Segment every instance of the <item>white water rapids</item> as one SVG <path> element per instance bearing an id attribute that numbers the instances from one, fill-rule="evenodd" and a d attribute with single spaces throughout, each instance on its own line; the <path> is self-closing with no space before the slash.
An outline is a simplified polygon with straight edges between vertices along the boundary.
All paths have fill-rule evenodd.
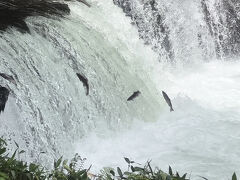
<path id="1" fill-rule="evenodd" d="M 240 81 L 239 62 L 221 62 L 215 61 L 208 63 L 182 70 L 175 70 L 162 74 L 165 79 L 162 79 L 162 89 L 167 89 L 173 99 L 172 102 L 175 110 L 174 113 L 169 113 L 169 109 L 166 104 L 163 111 L 156 122 L 135 122 L 131 128 L 118 132 L 93 133 L 86 138 L 77 146 L 77 150 L 85 157 L 88 157 L 88 163 L 93 164 L 93 168 L 97 169 L 103 166 L 119 167 L 127 167 L 126 163 L 122 157 L 127 157 L 143 164 L 148 160 L 152 160 L 152 165 L 157 165 L 167 172 L 169 164 L 182 173 L 187 172 L 191 174 L 191 179 L 202 179 L 197 176 L 201 175 L 210 179 L 229 179 L 234 171 L 238 172 L 240 161 L 239 145 L 240 137 L 239 128 L 240 124 L 239 120 L 240 116 L 239 108 L 240 104 L 237 100 L 240 96 L 240 86 L 236 84 Z"/>
<path id="2" fill-rule="evenodd" d="M 176 43 L 173 46 L 177 60 L 176 64 L 169 63 L 164 60 L 159 63 L 159 56 L 139 39 L 136 27 L 132 26 L 129 18 L 125 16 L 120 8 L 116 6 L 109 0 L 91 0 L 91 9 L 79 3 L 70 3 L 71 15 L 60 21 L 38 17 L 27 18 L 27 23 L 30 27 L 31 34 L 22 34 L 13 29 L 3 33 L 0 38 L 0 71 L 14 76 L 17 82 L 17 86 L 0 78 L 0 84 L 7 86 L 13 91 L 9 98 L 4 113 L 0 114 L 0 136 L 6 137 L 14 150 L 14 139 L 26 152 L 22 158 L 26 160 L 34 160 L 43 162 L 47 165 L 62 154 L 69 159 L 76 152 L 87 159 L 86 166 L 92 163 L 92 170 L 96 172 L 105 166 L 120 167 L 126 167 L 123 157 L 127 157 L 140 163 L 144 163 L 151 158 L 153 164 L 166 171 L 169 165 L 182 174 L 186 172 L 191 175 L 191 179 L 199 179 L 198 175 L 211 179 L 229 179 L 234 171 L 240 174 L 240 152 L 238 148 L 240 143 L 240 83 L 240 62 L 236 59 L 219 60 L 211 54 L 215 51 L 208 33 L 205 37 L 207 52 L 212 59 L 204 59 L 205 55 L 201 54 L 203 50 L 197 48 L 197 41 L 191 33 L 196 34 L 198 28 L 191 24 L 202 17 L 196 13 L 191 20 L 189 9 L 185 7 L 174 14 L 169 11 L 167 20 L 171 21 L 177 17 L 179 18 L 170 28 L 178 27 L 169 38 Z M 86 96 L 82 84 L 76 76 L 76 72 L 80 72 L 88 78 L 90 85 L 90 95 Z M 172 100 L 173 107 L 175 111 L 171 113 L 161 94 L 162 90 L 166 91 Z M 136 90 L 140 90 L 142 94 L 133 101 L 127 103 L 126 99 Z M 184 15 L 181 20 L 178 13 Z M 39 156 L 40 151 L 47 152 Z M 179 37 L 174 36 L 180 32 Z"/>

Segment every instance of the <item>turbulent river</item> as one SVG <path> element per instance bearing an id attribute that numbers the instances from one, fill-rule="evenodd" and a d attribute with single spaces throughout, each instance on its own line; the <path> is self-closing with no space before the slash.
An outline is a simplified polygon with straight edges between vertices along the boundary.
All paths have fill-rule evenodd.
<path id="1" fill-rule="evenodd" d="M 21 148 L 27 151 L 21 158 L 28 161 L 32 160 L 43 162 L 48 166 L 54 159 L 62 155 L 68 159 L 76 153 L 87 158 L 86 166 L 92 164 L 92 171 L 98 171 L 103 167 L 126 167 L 123 157 L 127 157 L 140 163 L 144 163 L 151 159 L 153 164 L 166 171 L 170 165 L 181 173 L 188 172 L 192 179 L 199 179 L 198 175 L 213 179 L 229 179 L 234 171 L 239 173 L 240 159 L 239 145 L 240 141 L 240 62 L 238 58 L 239 45 L 237 41 L 239 29 L 235 23 L 239 16 L 236 12 L 238 7 L 232 2 L 228 4 L 219 0 L 211 1 L 167 0 L 146 2 L 138 0 L 129 1 L 113 0 L 90 0 L 91 8 L 77 2 L 70 2 L 71 15 L 61 20 L 57 20 L 40 17 L 32 17 L 25 19 L 32 33 L 24 35 L 12 28 L 0 35 L 0 71 L 11 75 L 15 78 L 17 85 L 13 84 L 1 78 L 0 84 L 9 88 L 11 92 L 4 113 L 0 114 L 0 135 L 6 138 L 10 144 L 10 150 L 15 148 L 14 141 L 18 142 Z M 88 78 L 90 91 L 87 97 L 84 88 L 75 73 L 82 73 Z M 166 91 L 172 100 L 174 111 L 170 113 L 169 109 L 161 94 L 162 90 Z M 131 94 L 138 89 L 142 94 L 133 101 L 126 101 Z"/>

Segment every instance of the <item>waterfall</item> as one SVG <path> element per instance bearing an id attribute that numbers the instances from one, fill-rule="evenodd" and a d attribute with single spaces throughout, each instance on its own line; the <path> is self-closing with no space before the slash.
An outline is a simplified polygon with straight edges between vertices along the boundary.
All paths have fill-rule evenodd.
<path id="1" fill-rule="evenodd" d="M 140 38 L 142 38 L 146 44 L 150 45 L 154 51 L 158 53 L 160 61 L 164 61 L 183 62 L 187 63 L 197 59 L 209 60 L 216 57 L 221 58 L 237 56 L 239 53 L 239 14 L 237 13 L 240 6 L 239 1 L 223 0 L 216 0 L 212 1 L 208 0 L 197 0 L 191 1 L 187 0 L 181 1 L 167 0 L 160 1 L 152 0 L 148 1 L 134 0 L 114 0 L 115 4 L 121 7 L 126 15 L 131 17 L 132 23 L 137 26 Z"/>
<path id="2" fill-rule="evenodd" d="M 63 18 L 28 17 L 25 21 L 31 33 L 23 33 L 12 27 L 0 32 L 0 72 L 13 76 L 16 81 L 16 85 L 0 77 L 0 85 L 10 89 L 10 95 L 4 112 L 0 114 L 0 135 L 7 139 L 10 144 L 10 151 L 15 149 L 15 140 L 26 152 L 22 158 L 28 161 L 36 161 L 48 166 L 57 158 L 62 155 L 67 158 L 71 157 L 77 152 L 88 159 L 88 163 L 93 164 L 93 170 L 97 171 L 104 166 L 122 166 L 121 158 L 125 156 L 142 163 L 150 158 L 154 165 L 158 165 L 165 170 L 171 165 L 182 173 L 193 171 L 193 179 L 200 175 L 212 178 L 225 179 L 225 173 L 229 173 L 227 177 L 240 166 L 238 147 L 240 136 L 239 132 L 240 104 L 238 100 L 240 95 L 238 60 L 240 44 L 239 13 L 240 3 L 236 0 L 112 0 L 89 0 L 90 8 L 79 2 L 68 2 L 71 14 Z M 161 94 L 162 90 L 166 91 L 172 100 L 173 106 L 175 111 L 171 113 Z M 88 79 L 89 85 L 89 95 L 86 95 L 82 82 L 78 78 L 76 73 L 80 73 Z M 142 93 L 133 101 L 127 101 L 128 97 L 138 90 Z"/>
<path id="3" fill-rule="evenodd" d="M 9 101 L 6 105 L 6 111 L 0 116 L 1 122 L 1 135 L 21 143 L 22 147 L 28 149 L 27 156 L 36 157 L 39 152 L 46 152 L 52 156 L 56 157 L 71 150 L 74 143 L 96 127 L 102 126 L 112 129 L 117 129 L 125 124 L 129 124 L 134 119 L 138 119 L 154 121 L 161 109 L 161 101 L 155 98 L 159 93 L 150 77 L 150 70 L 152 65 L 148 65 L 143 59 L 149 54 L 154 58 L 150 49 L 148 53 L 133 52 L 130 48 L 136 49 L 143 52 L 145 48 L 139 41 L 134 29 L 125 35 L 134 37 L 130 40 L 135 42 L 124 42 L 124 32 L 117 32 L 121 27 L 116 27 L 110 23 L 114 18 L 104 19 L 104 12 L 97 2 L 93 2 L 92 8 L 85 7 L 79 3 L 70 3 L 71 15 L 59 21 L 40 17 L 30 17 L 26 21 L 30 29 L 31 34 L 23 34 L 12 28 L 1 34 L 1 46 L 0 55 L 1 63 L 0 70 L 5 73 L 13 75 L 17 82 L 17 86 L 8 83 L 5 79 L 1 79 L 1 84 L 6 85 L 12 90 Z M 84 88 L 76 73 L 82 73 L 88 78 L 90 89 L 89 97 L 85 93 Z M 142 91 L 141 97 L 132 102 L 127 102 L 127 98 L 136 90 Z M 120 9 L 111 4 L 111 8 L 117 11 L 116 16 L 122 13 Z M 120 17 L 119 21 L 125 21 L 125 16 Z M 110 36 L 109 32 L 116 32 Z M 125 26 L 130 24 L 123 22 Z"/>

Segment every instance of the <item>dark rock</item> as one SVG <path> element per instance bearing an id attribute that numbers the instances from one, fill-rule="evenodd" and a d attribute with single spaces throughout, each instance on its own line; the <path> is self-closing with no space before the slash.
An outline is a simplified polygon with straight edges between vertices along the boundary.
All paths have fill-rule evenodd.
<path id="1" fill-rule="evenodd" d="M 0 113 L 4 111 L 6 103 L 8 99 L 9 94 L 9 90 L 7 88 L 0 86 Z"/>
<path id="2" fill-rule="evenodd" d="M 15 27 L 20 31 L 24 33 L 25 32 L 30 32 L 28 27 L 25 21 L 26 18 L 30 16 L 42 16 L 47 17 L 54 16 L 63 17 L 71 12 L 67 4 L 48 0 L 1 0 L 0 5 L 0 30 L 5 30 L 9 27 Z"/>
<path id="3" fill-rule="evenodd" d="M 135 7 L 133 1 L 131 0 L 113 0 L 114 4 L 115 4 L 123 9 L 123 11 L 126 15 L 130 17 L 134 24 L 138 27 L 139 37 L 144 40 L 144 44 L 149 45 L 151 46 L 153 50 L 159 54 L 161 54 L 160 49 L 164 49 L 166 53 L 165 53 L 167 57 L 165 58 L 172 60 L 174 56 L 172 45 L 172 44 L 169 37 L 169 33 L 170 31 L 168 27 L 164 22 L 164 14 L 161 14 L 161 12 L 158 8 L 156 0 L 151 0 L 146 2 L 142 4 L 143 8 L 141 12 Z"/>

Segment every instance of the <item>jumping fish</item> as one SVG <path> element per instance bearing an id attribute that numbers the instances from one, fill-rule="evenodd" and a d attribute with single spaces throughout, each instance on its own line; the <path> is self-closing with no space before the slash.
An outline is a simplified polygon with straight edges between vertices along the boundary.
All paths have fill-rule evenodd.
<path id="1" fill-rule="evenodd" d="M 0 86 L 0 115 L 2 111 L 3 112 L 5 108 L 6 103 L 8 99 L 9 94 L 9 90 L 7 88 Z"/>
<path id="2" fill-rule="evenodd" d="M 134 99 L 142 93 L 140 91 L 136 91 L 126 100 L 129 101 L 130 101 Z"/>
<path id="3" fill-rule="evenodd" d="M 165 100 L 166 101 L 170 108 L 170 112 L 173 111 L 174 111 L 172 107 L 172 104 L 170 99 L 167 94 L 163 91 L 162 92 L 163 96 Z"/>
<path id="4" fill-rule="evenodd" d="M 86 91 L 86 95 L 89 95 L 89 87 L 88 80 L 85 76 L 80 74 L 81 73 L 76 73 L 80 81 L 82 82 L 84 87 L 85 87 Z"/>
<path id="5" fill-rule="evenodd" d="M 76 0 L 84 4 L 89 7 L 91 7 L 91 5 L 84 0 Z"/>
<path id="6" fill-rule="evenodd" d="M 6 73 L 0 73 L 0 76 L 9 81 L 16 85 L 16 81 L 14 80 L 13 76 L 5 74 Z"/>

